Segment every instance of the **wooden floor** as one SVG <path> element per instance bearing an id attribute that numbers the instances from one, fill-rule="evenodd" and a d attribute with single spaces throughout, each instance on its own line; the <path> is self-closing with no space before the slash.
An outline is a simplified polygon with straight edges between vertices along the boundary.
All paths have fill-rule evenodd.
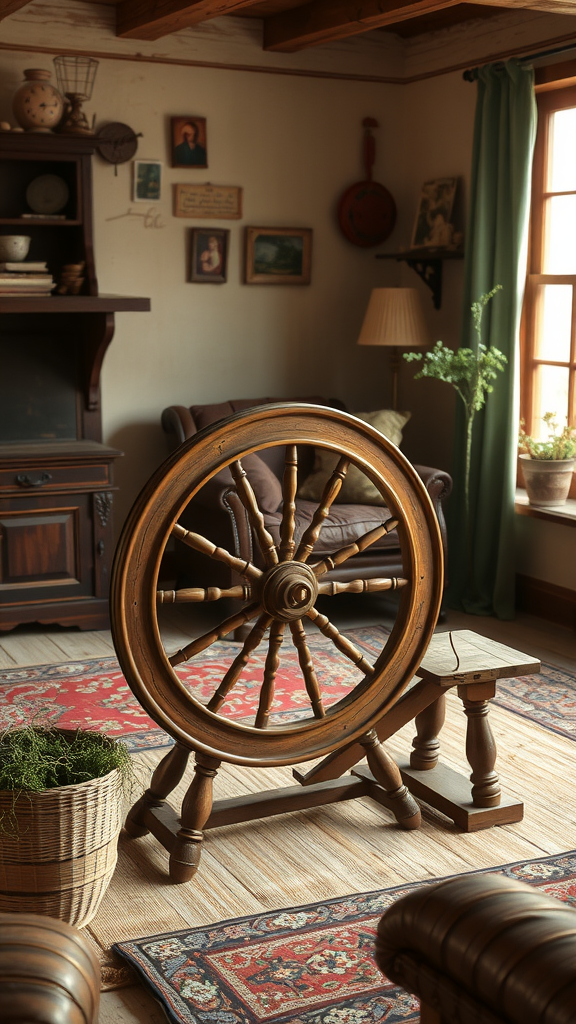
<path id="1" fill-rule="evenodd" d="M 422 829 L 408 833 L 398 829 L 386 810 L 366 799 L 285 815 L 266 821 L 228 827 L 208 833 L 199 873 L 190 884 L 175 887 L 166 882 L 166 855 L 150 837 L 138 840 L 121 839 L 118 871 L 90 932 L 102 946 L 121 939 L 192 926 L 250 913 L 480 868 L 576 848 L 576 807 L 573 794 L 575 744 L 496 707 L 490 715 L 499 750 L 498 768 L 504 791 L 526 802 L 524 822 L 465 836 L 438 813 L 424 807 Z M 10 667 L 52 663 L 114 654 L 110 634 L 21 627 L 0 640 L 0 667 Z M 510 623 L 452 613 L 440 628 L 468 628 L 552 663 L 574 669 L 576 662 L 576 636 L 567 630 L 524 615 Z M 163 1011 L 139 985 L 102 994 L 100 1024 L 128 1024 L 165 1021 Z M 289 769 L 252 770 L 231 767 L 219 774 L 217 797 L 293 783 Z M 448 721 L 442 735 L 442 760 L 465 772 L 463 718 L 457 697 L 450 693 Z M 382 602 L 368 597 L 349 602 L 339 597 L 338 614 L 330 614 L 340 627 L 383 622 Z M 165 626 L 167 648 L 205 627 L 176 615 Z M 409 725 L 386 744 L 391 754 L 406 755 L 414 728 Z M 145 786 L 149 770 L 161 756 L 160 750 L 139 755 Z"/>

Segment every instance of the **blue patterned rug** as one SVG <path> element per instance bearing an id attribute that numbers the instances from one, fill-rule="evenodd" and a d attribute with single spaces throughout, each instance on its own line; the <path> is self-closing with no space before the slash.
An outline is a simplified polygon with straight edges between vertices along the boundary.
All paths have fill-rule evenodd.
<path id="1" fill-rule="evenodd" d="M 112 948 L 134 967 L 175 1024 L 384 1024 L 397 1024 L 419 1020 L 418 1000 L 381 976 L 373 958 L 374 938 L 379 917 L 397 899 L 438 878 L 384 890 L 329 900 L 295 908 L 266 913 L 117 944 Z M 569 853 L 506 865 L 488 871 L 527 882 L 556 898 L 576 907 L 576 850 Z"/>

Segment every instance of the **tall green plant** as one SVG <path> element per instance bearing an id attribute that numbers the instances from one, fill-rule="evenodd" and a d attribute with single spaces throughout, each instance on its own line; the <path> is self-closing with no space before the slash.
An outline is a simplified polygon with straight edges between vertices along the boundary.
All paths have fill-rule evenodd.
<path id="1" fill-rule="evenodd" d="M 466 429 L 464 496 L 469 571 L 471 576 L 470 472 L 474 416 L 485 404 L 487 394 L 493 391 L 493 382 L 499 372 L 504 370 L 507 358 L 501 351 L 493 346 L 487 349 L 482 342 L 482 321 L 486 305 L 503 286 L 498 285 L 489 292 L 482 295 L 471 307 L 474 327 L 477 337 L 476 349 L 462 348 L 455 351 L 445 346 L 442 341 L 437 341 L 433 348 L 423 357 L 421 353 L 411 352 L 403 354 L 407 362 L 423 360 L 422 369 L 415 375 L 415 379 L 427 377 L 439 380 L 453 386 L 464 405 Z"/>

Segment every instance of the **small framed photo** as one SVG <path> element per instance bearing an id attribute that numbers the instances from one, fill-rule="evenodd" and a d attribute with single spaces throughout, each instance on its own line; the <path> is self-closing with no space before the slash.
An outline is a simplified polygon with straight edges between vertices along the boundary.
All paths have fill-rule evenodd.
<path id="1" fill-rule="evenodd" d="M 160 200 L 161 196 L 162 162 L 158 161 L 152 161 L 138 160 L 134 162 L 133 187 L 133 202 L 156 202 Z"/>
<path id="2" fill-rule="evenodd" d="M 311 281 L 312 228 L 267 228 L 247 227 L 246 232 L 245 275 L 246 283 L 257 284 L 307 285 Z"/>
<path id="3" fill-rule="evenodd" d="M 218 228 L 195 228 L 191 230 L 190 281 L 197 283 L 225 283 L 227 279 L 227 267 L 230 230 Z"/>
<path id="4" fill-rule="evenodd" d="M 204 168 L 208 167 L 207 153 L 206 118 L 190 116 L 191 117 L 171 117 L 171 126 L 172 167 L 191 167 Z"/>
<path id="5" fill-rule="evenodd" d="M 425 182 L 422 187 L 416 219 L 411 244 L 412 248 L 439 247 L 445 247 L 451 245 L 453 241 L 454 228 L 451 219 L 457 183 L 457 177 L 437 179 Z"/>

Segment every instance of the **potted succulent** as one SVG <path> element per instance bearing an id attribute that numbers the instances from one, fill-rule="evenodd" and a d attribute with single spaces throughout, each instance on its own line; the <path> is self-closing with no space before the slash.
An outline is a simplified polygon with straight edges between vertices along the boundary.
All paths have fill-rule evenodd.
<path id="1" fill-rule="evenodd" d="M 122 796 L 125 781 L 131 777 L 132 768 L 127 746 L 98 733 L 86 731 L 27 727 L 6 730 L 0 737 L 0 912 L 41 913 L 81 927 L 93 918 L 112 876 L 117 858 L 117 843 L 122 821 Z"/>
<path id="2" fill-rule="evenodd" d="M 576 431 L 567 425 L 560 429 L 556 419 L 556 413 L 548 412 L 542 418 L 548 430 L 548 438 L 544 440 L 537 440 L 527 434 L 522 423 L 519 438 L 520 457 L 523 476 L 530 504 L 547 507 L 565 504 L 570 490 L 576 453 Z"/>

